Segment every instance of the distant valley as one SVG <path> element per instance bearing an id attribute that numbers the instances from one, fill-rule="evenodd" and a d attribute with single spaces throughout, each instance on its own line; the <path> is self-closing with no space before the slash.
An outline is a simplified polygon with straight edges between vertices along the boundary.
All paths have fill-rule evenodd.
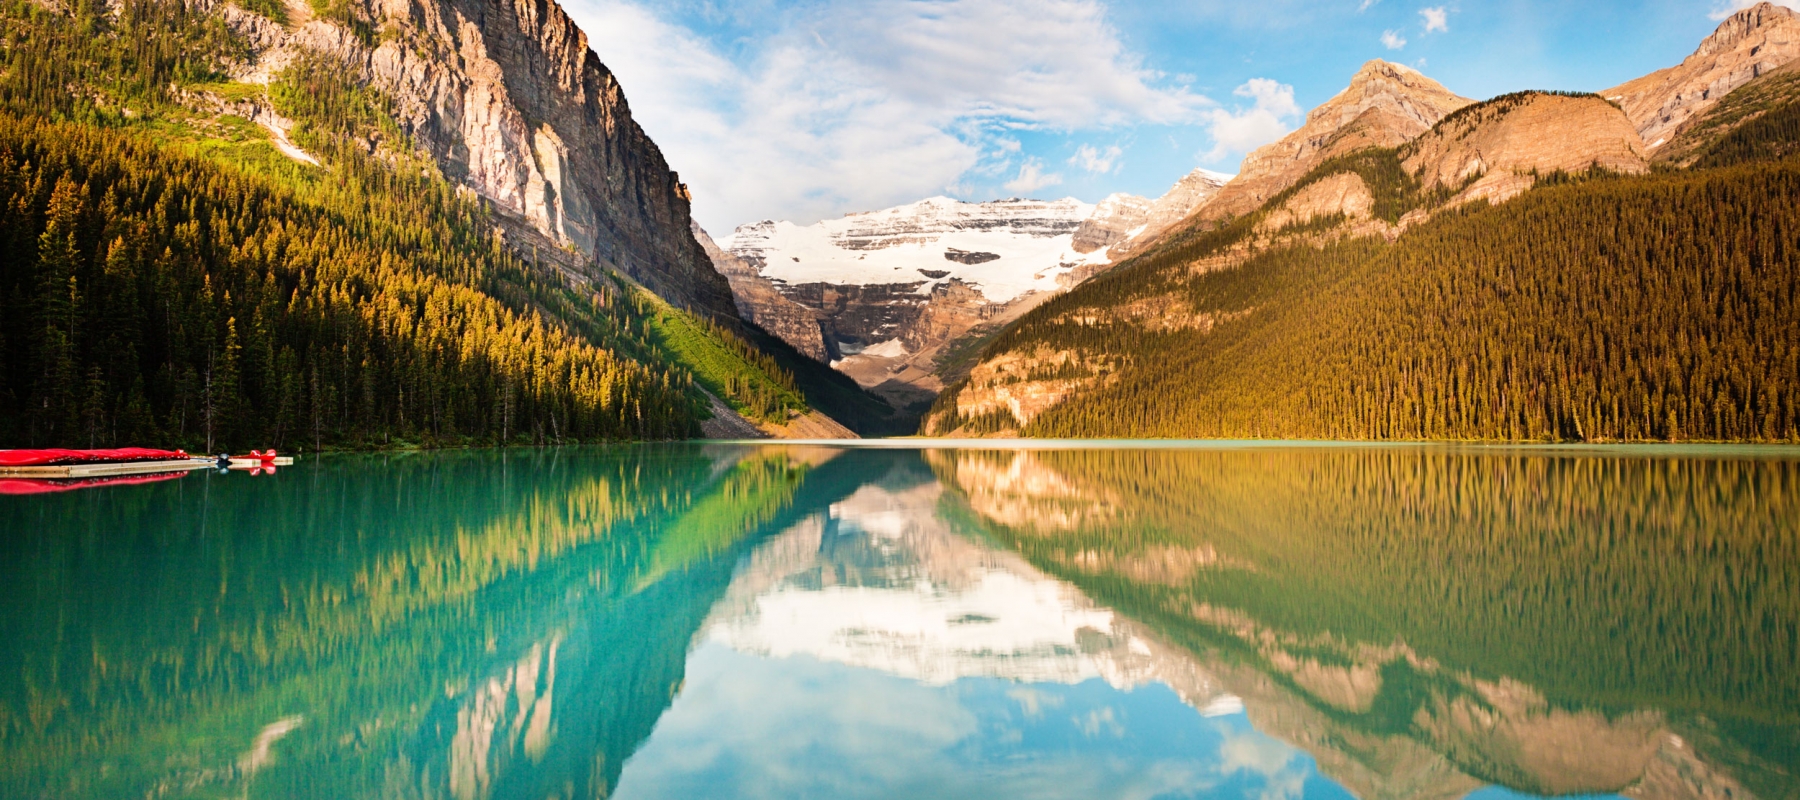
<path id="1" fill-rule="evenodd" d="M 1197 169 L 1157 201 L 1118 193 L 1093 206 L 1068 197 L 1054 202 L 1015 198 L 975 204 L 942 197 L 804 226 L 775 220 L 743 225 L 717 245 L 700 229 L 695 232 L 730 282 L 741 314 L 813 358 L 826 362 L 897 406 L 922 411 L 969 362 L 980 342 L 1057 292 L 1068 290 L 1099 274 L 1162 233 L 1216 193 L 1232 176 Z"/>

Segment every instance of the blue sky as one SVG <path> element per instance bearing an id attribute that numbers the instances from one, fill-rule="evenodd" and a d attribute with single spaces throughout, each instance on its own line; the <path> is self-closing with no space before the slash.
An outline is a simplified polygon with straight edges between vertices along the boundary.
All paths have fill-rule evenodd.
<path id="1" fill-rule="evenodd" d="M 1244 153 L 1295 128 L 1307 110 L 1340 91 L 1361 63 L 1377 57 L 1413 66 L 1459 93 L 1477 100 L 1520 89 L 1600 90 L 1682 60 L 1739 0 L 1343 0 L 1163 1 L 1082 0 L 567 0 L 564 4 L 621 83 L 636 116 L 695 194 L 695 216 L 715 236 L 763 218 L 803 223 L 944 194 L 971 201 L 1017 196 L 1098 200 L 1115 191 L 1156 197 L 1196 166 L 1234 173 Z"/>

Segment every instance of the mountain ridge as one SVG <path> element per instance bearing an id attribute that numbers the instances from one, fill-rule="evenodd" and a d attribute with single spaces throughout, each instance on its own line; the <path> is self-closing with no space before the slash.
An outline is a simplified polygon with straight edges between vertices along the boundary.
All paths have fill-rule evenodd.
<path id="1" fill-rule="evenodd" d="M 1680 125 L 1702 112 L 1739 87 L 1800 57 L 1800 14 L 1764 1 L 1731 14 L 1680 64 L 1653 72 L 1600 93 L 1621 105 L 1652 150 L 1664 146 Z"/>
<path id="2" fill-rule="evenodd" d="M 1763 5 L 1732 16 L 1701 46 L 1703 68 L 1654 73 L 1653 78 L 1756 74 L 1737 92 L 1763 92 L 1708 136 L 1737 136 L 1733 159 L 1694 174 L 1655 171 L 1631 104 L 1573 92 L 1520 92 L 1473 104 L 1406 68 L 1373 61 L 1294 133 L 1248 158 L 1242 173 L 1180 225 L 1105 275 L 1043 304 L 1003 331 L 935 404 L 921 431 L 927 435 L 1530 439 L 1535 440 L 1791 440 L 1800 430 L 1780 399 L 1800 387 L 1786 354 L 1766 366 L 1740 358 L 1744 346 L 1785 354 L 1794 311 L 1775 288 L 1794 266 L 1791 251 L 1749 252 L 1786 229 L 1791 170 L 1771 161 L 1795 150 L 1794 91 L 1762 89 L 1787 73 L 1762 70 L 1780 52 L 1760 47 L 1794 17 Z M 1755 375 L 1755 397 L 1717 385 L 1719 362 L 1683 363 L 1685 372 L 1643 371 L 1678 331 L 1683 340 L 1730 338 L 1733 368 Z M 1715 309 L 1674 310 L 1700 285 L 1723 290 L 1747 294 Z M 1671 212 L 1706 216 L 1749 214 L 1773 229 L 1744 230 L 1740 219 L 1717 220 L 1717 241 Z M 1714 272 L 1742 273 L 1746 258 L 1766 266 L 1745 284 Z M 1660 286 L 1637 295 L 1620 289 L 1622 279 Z M 1541 304 L 1554 284 L 1568 307 Z M 1752 321 L 1732 310 L 1737 302 L 1755 302 Z M 1698 410 L 1697 393 L 1721 411 L 1712 417 Z M 1568 318 L 1570 307 L 1600 309 L 1587 318 Z M 1677 260 L 1668 248 L 1677 241 L 1694 255 Z M 1607 341 L 1607 355 L 1591 352 L 1595 341 Z M 1565 397 L 1544 397 L 1549 384 Z"/>

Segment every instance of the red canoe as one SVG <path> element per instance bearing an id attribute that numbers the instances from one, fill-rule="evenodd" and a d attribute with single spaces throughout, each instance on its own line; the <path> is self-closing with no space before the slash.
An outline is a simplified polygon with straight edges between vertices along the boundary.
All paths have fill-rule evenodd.
<path id="1" fill-rule="evenodd" d="M 177 450 L 173 451 L 142 448 L 120 448 L 93 450 L 49 449 L 29 450 L 0 450 L 0 468 L 34 467 L 105 463 L 126 463 L 150 461 L 169 461 L 186 459 L 190 457 L 185 451 Z"/>
<path id="2" fill-rule="evenodd" d="M 68 480 L 42 479 L 14 479 L 0 478 L 0 496 L 14 496 L 47 494 L 102 487 L 137 485 L 160 482 L 185 477 L 188 472 L 166 472 L 147 475 Z"/>

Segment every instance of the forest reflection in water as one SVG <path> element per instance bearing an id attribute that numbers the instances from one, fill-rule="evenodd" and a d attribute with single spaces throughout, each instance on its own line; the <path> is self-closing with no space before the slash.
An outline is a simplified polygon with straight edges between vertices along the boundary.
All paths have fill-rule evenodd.
<path id="1" fill-rule="evenodd" d="M 1162 796 L 1455 797 L 1476 793 L 1620 793 L 1634 797 L 1800 797 L 1800 469 L 1800 458 L 1785 450 L 1261 447 L 933 450 L 683 445 L 321 458 L 268 480 L 202 475 L 169 484 L 0 500 L 0 793 L 10 797 L 171 797 Z"/>

